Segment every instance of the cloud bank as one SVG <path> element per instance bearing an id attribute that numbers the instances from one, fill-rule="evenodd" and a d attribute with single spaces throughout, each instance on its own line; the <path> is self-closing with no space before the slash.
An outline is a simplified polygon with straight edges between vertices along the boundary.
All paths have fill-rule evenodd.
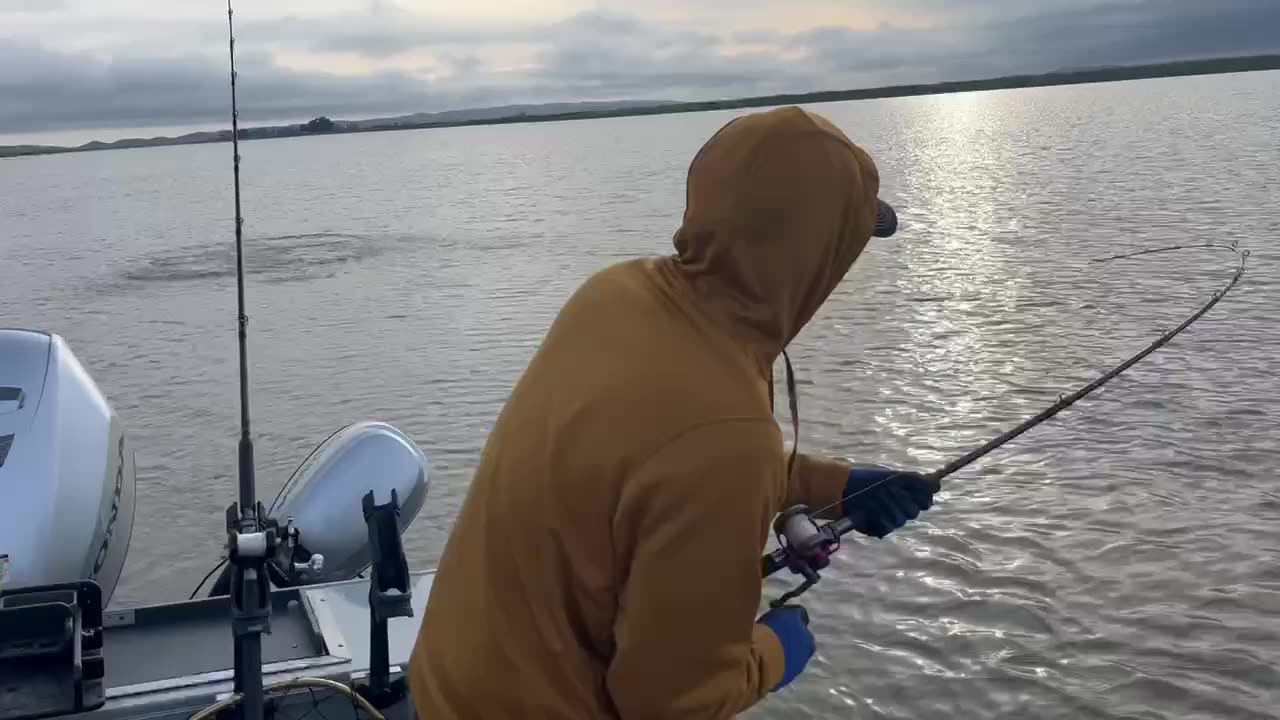
<path id="1" fill-rule="evenodd" d="M 775 3 L 716 0 L 580 7 L 569 1 L 519 13 L 440 11 L 382 0 L 352 4 L 279 2 L 265 16 L 259 7 L 237 13 L 240 104 L 244 123 L 295 121 L 321 114 L 349 118 L 520 102 L 635 99 L 683 100 L 973 78 L 1064 68 L 1280 51 L 1280 4 L 1272 0 L 1067 0 L 1054 4 L 990 0 L 977 9 L 962 0 L 876 0 L 841 4 L 842 12 L 825 12 L 822 0 Z M 146 4 L 123 0 L 101 2 L 0 0 L 0 132 L 209 123 L 217 128 L 226 125 L 229 93 L 224 15 L 154 17 Z"/>

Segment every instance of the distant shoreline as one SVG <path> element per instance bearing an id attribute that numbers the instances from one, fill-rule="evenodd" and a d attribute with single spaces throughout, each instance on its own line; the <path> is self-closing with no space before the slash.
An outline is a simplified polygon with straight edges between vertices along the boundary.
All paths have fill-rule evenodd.
<path id="1" fill-rule="evenodd" d="M 554 122 L 681 113 L 757 107 L 945 94 L 991 90 L 1099 83 L 1158 78 L 1237 73 L 1280 69 L 1280 54 L 1271 54 L 1124 66 L 1115 66 L 1008 76 L 975 80 L 889 86 L 868 89 L 782 94 L 722 100 L 641 104 L 611 109 L 519 114 L 470 119 L 412 122 L 391 118 L 352 122 L 334 121 L 332 130 L 307 132 L 302 125 L 271 126 L 240 129 L 240 139 L 247 140 L 305 136 L 543 122 Z M 95 141 L 74 147 L 35 145 L 0 146 L 0 158 L 118 149 L 229 142 L 231 130 L 194 133 L 174 138 L 125 139 L 109 143 Z"/>

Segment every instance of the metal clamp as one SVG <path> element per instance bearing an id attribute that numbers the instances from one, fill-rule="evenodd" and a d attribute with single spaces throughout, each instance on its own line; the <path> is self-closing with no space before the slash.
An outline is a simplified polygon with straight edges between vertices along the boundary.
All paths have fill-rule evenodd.
<path id="1" fill-rule="evenodd" d="M 322 554 L 316 553 L 310 555 L 309 561 L 303 563 L 292 563 L 293 571 L 298 574 L 314 577 L 319 577 L 323 571 L 324 563 L 324 558 Z"/>

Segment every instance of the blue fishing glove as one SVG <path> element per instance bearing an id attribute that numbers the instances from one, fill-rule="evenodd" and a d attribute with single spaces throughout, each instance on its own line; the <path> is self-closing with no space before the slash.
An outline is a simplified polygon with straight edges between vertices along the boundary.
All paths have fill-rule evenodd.
<path id="1" fill-rule="evenodd" d="M 934 494 L 940 490 L 940 483 L 919 473 L 878 466 L 859 466 L 852 469 L 847 481 L 842 508 L 843 514 L 851 520 L 856 530 L 865 535 L 882 538 L 932 506 Z"/>
<path id="2" fill-rule="evenodd" d="M 782 646 L 785 660 L 783 677 L 770 691 L 776 691 L 792 682 L 802 671 L 815 652 L 816 642 L 808 627 L 809 618 L 803 606 L 785 605 L 770 610 L 761 616 L 757 623 L 762 624 L 769 628 L 779 640 Z"/>

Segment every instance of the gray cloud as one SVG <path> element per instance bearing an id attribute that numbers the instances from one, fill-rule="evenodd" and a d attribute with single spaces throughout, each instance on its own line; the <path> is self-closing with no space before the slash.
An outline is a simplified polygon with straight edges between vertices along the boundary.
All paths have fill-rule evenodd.
<path id="1" fill-rule="evenodd" d="M 766 53 L 753 53 L 728 56 L 723 52 L 728 41 L 719 35 L 697 30 L 673 29 L 643 21 L 633 16 L 611 11 L 590 11 L 576 16 L 548 30 L 548 48 L 538 55 L 539 81 L 568 88 L 585 95 L 651 96 L 655 94 L 676 99 L 718 94 L 760 91 L 803 76 L 805 71 Z"/>
<path id="2" fill-rule="evenodd" d="M 1110 0 L 1004 15 L 996 19 L 951 21 L 923 31 L 884 27 L 874 32 L 858 32 L 842 28 L 819 28 L 796 37 L 795 45 L 809 48 L 812 66 L 837 77 L 849 73 L 873 73 L 892 82 L 921 82 L 966 79 L 1026 72 L 1034 73 L 1073 67 L 1153 62 L 1209 56 L 1259 53 L 1280 51 L 1280 4 L 1270 0 L 1216 0 L 1213 4 L 1189 0 Z M 948 5 L 944 0 L 904 0 L 903 4 L 926 9 Z"/>
<path id="3" fill-rule="evenodd" d="M 10 12 L 15 13 L 49 13 L 61 11 L 69 6 L 67 0 L 0 0 L 0 13 Z"/>
<path id="4" fill-rule="evenodd" d="M 367 11 L 317 17 L 288 17 L 244 22 L 239 37 L 242 117 L 247 123 L 304 119 L 317 115 L 356 117 L 514 102 L 616 99 L 692 99 L 980 77 L 1072 67 L 1280 51 L 1280 4 L 1272 0 L 1082 0 L 1050 8 L 1009 0 L 991 0 L 978 11 L 958 0 L 896 0 L 883 6 L 934 18 L 929 27 L 908 29 L 886 24 L 869 31 L 823 26 L 796 33 L 705 24 L 694 27 L 654 21 L 628 11 L 598 9 L 553 22 L 486 25 L 421 16 L 389 3 L 374 3 Z M 212 22 L 187 26 L 197 51 L 163 55 L 147 49 L 176 43 L 119 43 L 108 52 L 68 51 L 0 37 L 0 132 L 74 127 L 209 123 L 220 128 L 227 122 L 227 82 L 224 28 Z M 272 58 L 289 51 L 354 54 L 375 62 L 429 55 L 445 72 L 427 77 L 403 70 L 356 75 L 331 73 L 323 66 L 305 70 L 285 68 Z M 511 68 L 492 59 L 510 47 L 523 48 L 531 60 Z M 16 0 L 0 0 L 0 27 Z M 179 23 L 161 26 L 171 35 Z"/>
<path id="5" fill-rule="evenodd" d="M 1029 69 L 1052 69 L 1057 67 L 1168 60 L 1214 55 L 1259 53 L 1280 50 L 1280 4 L 1272 0 L 1129 0 L 1058 8 L 1039 14 L 1029 14 L 983 28 L 977 36 L 981 43 L 1002 50 L 994 57 L 1004 57 L 1006 63 L 1024 62 Z"/>
<path id="6" fill-rule="evenodd" d="M 92 127 L 139 127 L 156 124 L 229 123 L 229 70 L 224 59 L 198 55 L 157 58 L 124 56 L 105 64 L 86 54 L 54 52 L 46 48 L 0 43 L 0 96 L 7 99 L 0 107 L 0 130 L 21 131 Z M 242 122 L 251 123 L 332 113 L 334 109 L 398 112 L 413 110 L 431 101 L 429 82 L 404 73 L 381 73 L 355 77 L 296 71 L 279 67 L 263 56 L 244 53 L 238 59 L 238 93 L 242 111 Z"/>
<path id="7" fill-rule="evenodd" d="M 288 16 L 246 22 L 242 27 L 243 35 L 290 47 L 319 52 L 353 53 L 372 59 L 384 59 L 415 51 L 437 51 L 443 48 L 482 47 L 504 43 L 521 42 L 536 38 L 545 25 L 506 23 L 497 25 L 467 22 L 415 13 L 395 4 L 373 0 L 364 9 L 319 16 Z"/>

